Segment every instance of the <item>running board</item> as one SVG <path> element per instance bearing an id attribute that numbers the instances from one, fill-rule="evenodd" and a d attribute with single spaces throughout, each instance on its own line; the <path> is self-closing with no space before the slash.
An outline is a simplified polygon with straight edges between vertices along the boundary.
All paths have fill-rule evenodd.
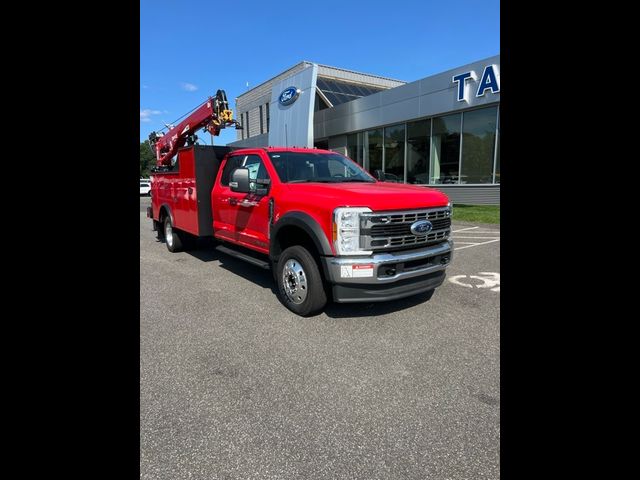
<path id="1" fill-rule="evenodd" d="M 268 270 L 271 268 L 270 263 L 267 261 L 262 260 L 227 247 L 223 245 L 219 245 L 215 247 L 216 250 L 234 257 L 259 267 Z"/>

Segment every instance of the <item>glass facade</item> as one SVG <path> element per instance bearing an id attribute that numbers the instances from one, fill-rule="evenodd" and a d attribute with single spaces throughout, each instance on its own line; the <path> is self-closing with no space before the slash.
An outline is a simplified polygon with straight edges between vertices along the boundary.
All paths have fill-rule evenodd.
<path id="1" fill-rule="evenodd" d="M 383 172 L 383 128 L 363 132 L 363 158 L 364 162 L 363 167 L 376 178 Z"/>
<path id="2" fill-rule="evenodd" d="M 324 110 L 325 109 L 330 108 L 329 106 L 322 98 L 317 92 L 315 95 L 314 111 Z"/>
<path id="3" fill-rule="evenodd" d="M 446 184 L 459 183 L 460 140 L 461 124 L 461 120 L 462 114 L 454 114 L 445 116 L 433 118 L 431 149 L 430 184 Z"/>
<path id="4" fill-rule="evenodd" d="M 467 111 L 388 126 L 347 135 L 347 155 L 377 178 L 414 184 L 500 184 L 500 174 L 498 107 L 494 105 Z"/>
<path id="5" fill-rule="evenodd" d="M 460 183 L 476 184 L 481 183 L 492 183 L 493 177 L 493 167 L 495 155 L 497 107 L 469 111 L 464 113 L 462 148 Z"/>
<path id="6" fill-rule="evenodd" d="M 405 161 L 404 157 L 405 147 L 405 123 L 384 128 L 384 165 L 385 181 L 404 182 L 404 165 Z"/>
<path id="7" fill-rule="evenodd" d="M 363 166 L 363 132 L 358 132 L 347 136 L 347 156 L 358 163 L 361 166 Z"/>
<path id="8" fill-rule="evenodd" d="M 336 80 L 318 76 L 317 81 L 317 87 L 329 101 L 334 106 L 344 103 L 385 90 L 384 88 L 371 86 Z"/>
<path id="9" fill-rule="evenodd" d="M 431 119 L 407 123 L 407 175 L 406 182 L 412 184 L 429 184 L 429 178 L 428 174 L 429 170 L 430 147 L 431 127 Z"/>

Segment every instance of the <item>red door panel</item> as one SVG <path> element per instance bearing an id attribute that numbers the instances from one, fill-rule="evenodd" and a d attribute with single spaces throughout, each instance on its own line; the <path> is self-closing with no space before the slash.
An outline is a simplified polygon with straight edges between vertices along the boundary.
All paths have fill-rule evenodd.
<path id="1" fill-rule="evenodd" d="M 269 196 L 252 193 L 242 193 L 232 192 L 227 185 L 217 184 L 213 200 L 214 214 L 214 226 L 215 236 L 265 253 L 269 251 L 268 231 L 269 215 Z M 258 155 L 244 155 L 240 157 L 231 156 L 227 161 L 230 166 L 225 165 L 221 179 L 221 183 L 228 183 L 228 177 L 233 169 L 251 162 L 262 161 Z M 268 174 L 264 173 L 264 178 L 268 178 Z"/>

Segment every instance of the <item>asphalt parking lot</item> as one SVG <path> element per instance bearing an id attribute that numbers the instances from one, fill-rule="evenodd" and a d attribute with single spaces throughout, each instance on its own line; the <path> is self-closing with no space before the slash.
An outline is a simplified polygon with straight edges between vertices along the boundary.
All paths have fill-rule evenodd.
<path id="1" fill-rule="evenodd" d="M 150 198 L 140 198 L 140 461 L 141 479 L 499 479 L 500 405 L 499 226 L 454 222 L 455 255 L 445 282 L 426 303 L 420 296 L 382 304 L 330 304 L 322 315 L 303 319 L 286 310 L 275 297 L 272 274 L 210 249 L 172 254 L 156 238 L 145 212 Z"/>

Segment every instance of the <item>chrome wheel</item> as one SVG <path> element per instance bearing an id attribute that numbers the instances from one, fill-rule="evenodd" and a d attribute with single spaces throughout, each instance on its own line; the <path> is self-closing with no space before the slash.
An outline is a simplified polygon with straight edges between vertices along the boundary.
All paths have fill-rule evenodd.
<path id="1" fill-rule="evenodd" d="M 165 242 L 166 240 L 168 246 L 171 248 L 173 247 L 173 238 L 172 227 L 171 223 L 168 219 L 166 222 L 165 220 L 165 232 L 164 230 L 165 236 Z"/>
<path id="2" fill-rule="evenodd" d="M 296 304 L 300 304 L 304 302 L 307 297 L 308 291 L 306 274 L 299 261 L 293 259 L 289 259 L 284 266 L 282 276 L 282 282 L 286 296 L 292 302 Z"/>

